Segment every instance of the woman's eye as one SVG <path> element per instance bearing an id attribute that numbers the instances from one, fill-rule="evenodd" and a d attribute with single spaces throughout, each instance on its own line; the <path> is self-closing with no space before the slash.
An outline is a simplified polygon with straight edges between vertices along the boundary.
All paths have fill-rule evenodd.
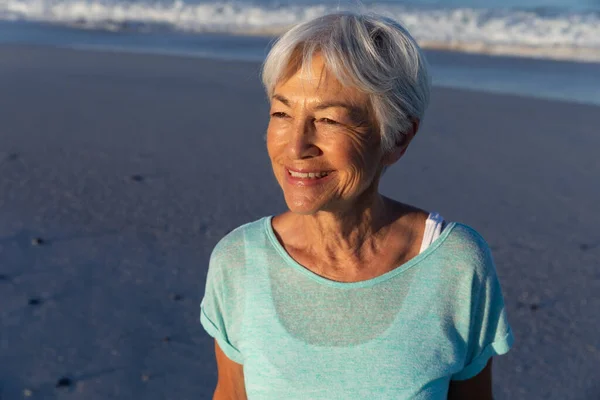
<path id="1" fill-rule="evenodd" d="M 337 121 L 327 118 L 320 118 L 319 121 L 329 125 L 337 125 L 338 123 Z"/>
<path id="2" fill-rule="evenodd" d="M 286 118 L 288 115 L 286 113 L 282 112 L 275 112 L 271 114 L 272 117 L 277 118 Z"/>

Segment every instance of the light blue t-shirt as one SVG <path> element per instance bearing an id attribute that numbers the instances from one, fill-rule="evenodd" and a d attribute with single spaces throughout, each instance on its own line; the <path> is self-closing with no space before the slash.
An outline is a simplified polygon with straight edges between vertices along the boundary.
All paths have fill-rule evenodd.
<path id="1" fill-rule="evenodd" d="M 489 248 L 480 235 L 470 227 L 457 223 L 449 223 L 438 239 L 416 257 L 387 273 L 366 281 L 346 283 L 329 280 L 306 269 L 289 256 L 274 234 L 269 216 L 237 228 L 220 241 L 211 255 L 205 291 L 201 304 L 200 322 L 230 359 L 243 365 L 246 390 L 249 400 L 370 399 L 393 399 L 446 400 L 450 380 L 466 380 L 478 374 L 492 356 L 508 353 L 514 340 L 507 318 L 501 288 Z"/>

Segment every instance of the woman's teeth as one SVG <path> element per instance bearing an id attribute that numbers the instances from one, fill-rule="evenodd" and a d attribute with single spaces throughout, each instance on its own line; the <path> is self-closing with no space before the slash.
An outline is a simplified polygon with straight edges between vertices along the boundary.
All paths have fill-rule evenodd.
<path id="1" fill-rule="evenodd" d="M 306 179 L 318 179 L 328 175 L 328 172 L 305 173 L 303 173 L 297 172 L 289 170 L 288 171 L 289 173 L 292 177 Z"/>

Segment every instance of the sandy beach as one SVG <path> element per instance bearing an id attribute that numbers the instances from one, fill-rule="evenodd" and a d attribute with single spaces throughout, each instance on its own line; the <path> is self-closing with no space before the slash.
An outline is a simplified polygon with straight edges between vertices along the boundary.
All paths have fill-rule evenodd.
<path id="1" fill-rule="evenodd" d="M 209 253 L 220 238 L 236 226 L 284 210 L 285 205 L 271 173 L 263 139 L 269 110 L 258 76 L 260 63 L 230 62 L 185 57 L 68 50 L 34 46 L 0 45 L 0 399 L 210 399 L 216 381 L 213 342 L 198 323 Z M 600 312 L 600 166 L 598 162 L 600 107 L 471 91 L 435 88 L 425 122 L 403 160 L 385 174 L 382 193 L 475 227 L 487 240 L 493 251 L 515 339 L 514 349 L 494 361 L 494 392 L 496 400 L 600 400 Z"/>

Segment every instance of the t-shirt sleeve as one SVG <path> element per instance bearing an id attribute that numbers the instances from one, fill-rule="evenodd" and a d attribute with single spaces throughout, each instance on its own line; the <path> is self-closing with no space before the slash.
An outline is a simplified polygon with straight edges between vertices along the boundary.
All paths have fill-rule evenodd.
<path id="1" fill-rule="evenodd" d="M 204 296 L 200 305 L 200 322 L 206 332 L 218 342 L 219 346 L 228 358 L 239 364 L 243 364 L 243 358 L 236 344 L 239 321 L 235 319 L 239 317 L 236 308 L 236 282 L 231 282 L 235 275 L 228 273 L 225 269 L 232 266 L 225 265 L 228 263 L 227 257 L 223 257 L 223 247 L 218 245 L 211 255 L 207 276 Z"/>
<path id="2" fill-rule="evenodd" d="M 494 264 L 489 253 L 487 248 L 487 273 L 479 288 L 479 294 L 475 297 L 475 301 L 469 333 L 469 340 L 467 344 L 467 355 L 463 369 L 452 376 L 451 380 L 465 380 L 474 377 L 484 369 L 491 357 L 508 353 L 513 344 L 514 340 L 512 331 L 508 322 L 501 288 Z"/>

